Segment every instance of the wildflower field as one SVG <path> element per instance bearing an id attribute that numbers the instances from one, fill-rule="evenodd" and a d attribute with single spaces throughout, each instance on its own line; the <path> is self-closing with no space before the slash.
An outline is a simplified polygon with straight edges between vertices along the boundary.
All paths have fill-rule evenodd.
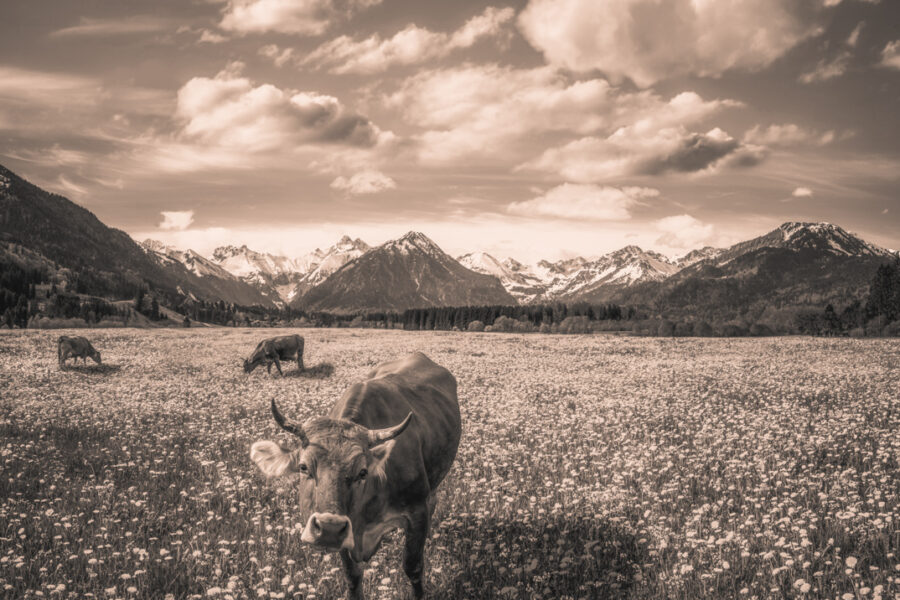
<path id="1" fill-rule="evenodd" d="M 285 378 L 241 371 L 241 361 L 261 338 L 293 330 L 223 329 L 82 331 L 102 353 L 104 364 L 58 370 L 55 331 L 0 332 L 0 598 L 340 598 L 346 589 L 337 556 L 309 553 L 302 544 L 290 481 L 266 481 L 247 457 L 250 443 L 263 438 L 295 443 L 274 424 L 267 405 L 275 396 L 286 414 L 297 420 L 324 413 L 341 393 L 376 364 L 414 350 L 421 350 L 458 377 L 463 429 L 459 455 L 440 492 L 426 560 L 426 589 L 433 598 L 779 598 L 900 599 L 900 345 L 897 341 L 808 338 L 680 339 L 315 329 L 298 331 L 306 338 L 305 374 L 285 363 Z M 365 585 L 368 598 L 405 598 L 411 594 L 400 561 L 402 533 L 394 533 L 368 566 Z"/>

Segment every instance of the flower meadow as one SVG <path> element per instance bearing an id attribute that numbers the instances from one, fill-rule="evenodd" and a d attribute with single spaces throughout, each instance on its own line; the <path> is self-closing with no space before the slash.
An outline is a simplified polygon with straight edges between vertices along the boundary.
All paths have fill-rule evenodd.
<path id="1" fill-rule="evenodd" d="M 103 354 L 104 365 L 56 367 L 56 331 L 0 332 L 0 597 L 20 599 L 342 598 L 346 590 L 338 556 L 310 552 L 301 544 L 291 480 L 266 480 L 248 458 L 249 445 L 260 438 L 295 444 L 274 422 L 267 407 L 273 396 L 293 420 L 323 414 L 347 387 L 378 363 L 420 349 L 458 378 L 463 431 L 459 455 L 441 489 L 426 556 L 426 590 L 434 598 L 747 598 L 900 599 L 900 345 L 897 341 L 811 338 L 680 339 L 315 329 L 304 330 L 306 373 L 287 363 L 284 377 L 242 373 L 241 361 L 262 337 L 294 331 L 219 329 L 83 331 Z M 402 533 L 396 532 L 367 566 L 365 586 L 367 598 L 405 598 L 411 595 L 401 567 Z"/>

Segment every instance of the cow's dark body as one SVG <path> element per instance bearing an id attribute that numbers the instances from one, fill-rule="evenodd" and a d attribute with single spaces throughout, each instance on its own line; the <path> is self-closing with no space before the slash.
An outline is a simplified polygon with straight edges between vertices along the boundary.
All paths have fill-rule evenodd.
<path id="1" fill-rule="evenodd" d="M 387 519 L 404 528 L 406 537 L 403 567 L 412 584 L 416 599 L 423 596 L 424 548 L 428 535 L 436 488 L 447 474 L 456 456 L 461 434 L 461 425 L 455 377 L 420 352 L 401 359 L 381 364 L 369 373 L 366 380 L 353 386 L 338 400 L 328 416 L 333 419 L 345 419 L 371 429 L 379 429 L 397 425 L 411 412 L 414 418 L 403 434 L 396 438 L 396 444 L 385 466 L 387 489 L 387 503 L 371 503 L 364 514 L 373 534 L 371 542 L 365 539 L 350 552 L 343 550 L 341 554 L 351 590 L 351 598 L 361 597 L 362 571 L 358 562 L 368 561 L 380 545 L 381 539 L 392 527 L 382 523 Z"/>
<path id="2" fill-rule="evenodd" d="M 72 358 L 76 360 L 81 357 L 84 363 L 87 357 L 91 357 L 96 362 L 100 365 L 100 353 L 95 350 L 90 341 L 81 336 L 60 336 L 58 339 L 58 361 L 61 368 L 65 366 L 65 362 L 68 358 Z"/>
<path id="3" fill-rule="evenodd" d="M 449 470 L 457 452 L 461 431 L 456 379 L 448 371 L 435 363 L 422 353 L 416 353 L 402 359 L 384 363 L 369 372 L 365 381 L 352 385 L 336 403 L 328 415 L 333 419 L 345 419 L 371 429 L 379 429 L 397 425 L 412 411 L 414 419 L 402 436 L 397 438 L 396 445 L 386 466 L 386 470 L 391 486 L 391 497 L 398 503 L 405 504 L 423 501 L 440 483 Z M 409 465 L 417 465 L 415 471 Z"/>
<path id="4" fill-rule="evenodd" d="M 245 360 L 244 366 L 245 372 L 250 372 L 258 365 L 265 363 L 267 368 L 267 372 L 271 374 L 271 367 L 274 363 L 279 374 L 283 375 L 280 361 L 297 360 L 299 370 L 304 371 L 303 355 L 304 347 L 304 337 L 297 335 L 287 335 L 264 339 L 259 343 L 249 359 Z"/>

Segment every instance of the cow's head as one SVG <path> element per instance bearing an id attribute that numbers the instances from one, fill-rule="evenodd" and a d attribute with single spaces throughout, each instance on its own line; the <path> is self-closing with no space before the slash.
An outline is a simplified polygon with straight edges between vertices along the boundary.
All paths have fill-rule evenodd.
<path id="1" fill-rule="evenodd" d="M 92 350 L 92 352 L 88 355 L 98 364 L 102 364 L 101 361 L 101 356 L 100 352 L 96 350 Z"/>
<path id="2" fill-rule="evenodd" d="M 274 352 L 271 342 L 265 342 L 259 344 L 249 358 L 244 360 L 243 364 L 243 368 L 246 373 L 252 372 L 256 367 L 265 362 L 268 354 Z"/>
<path id="3" fill-rule="evenodd" d="M 301 511 L 306 521 L 300 540 L 327 551 L 352 550 L 358 542 L 355 535 L 362 535 L 366 513 L 377 512 L 380 508 L 377 504 L 384 501 L 385 477 L 385 465 L 397 438 L 412 420 L 412 412 L 399 424 L 389 428 L 371 430 L 347 420 L 324 418 L 311 419 L 301 426 L 287 422 L 281 414 L 273 399 L 271 407 L 274 418 L 281 427 L 299 438 L 300 447 L 289 451 L 270 441 L 256 441 L 251 448 L 251 458 L 267 476 L 278 476 L 297 472 Z"/>

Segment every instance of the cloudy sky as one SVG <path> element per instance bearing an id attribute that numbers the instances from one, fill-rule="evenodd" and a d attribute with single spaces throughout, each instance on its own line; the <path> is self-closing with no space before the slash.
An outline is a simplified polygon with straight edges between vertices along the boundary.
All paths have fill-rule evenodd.
<path id="1" fill-rule="evenodd" d="M 601 254 L 632 243 L 674 255 L 702 245 L 724 245 L 766 232 L 786 220 L 831 221 L 886 247 L 900 248 L 900 2 L 892 0 L 525 0 L 491 3 L 454 0 L 92 0 L 11 0 L 0 23 L 0 163 L 38 184 L 82 204 L 107 223 L 140 238 L 149 237 L 208 253 L 222 243 L 245 243 L 257 249 L 294 255 L 332 242 L 345 233 L 375 244 L 417 228 L 452 253 L 478 249 L 525 260 Z"/>

